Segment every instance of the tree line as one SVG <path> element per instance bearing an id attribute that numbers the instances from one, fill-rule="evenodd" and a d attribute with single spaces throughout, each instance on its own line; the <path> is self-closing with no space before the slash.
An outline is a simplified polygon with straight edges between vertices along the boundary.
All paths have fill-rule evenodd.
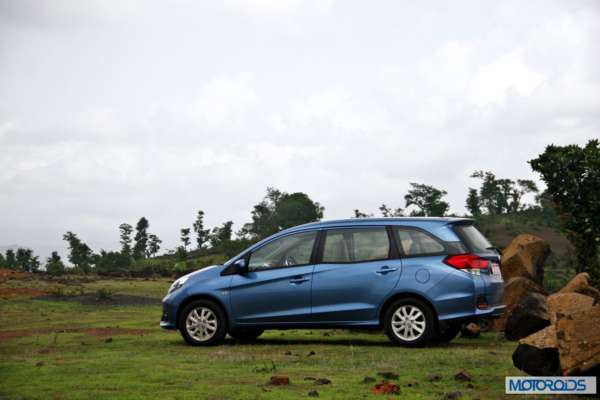
<path id="1" fill-rule="evenodd" d="M 536 213 L 544 218 L 557 218 L 559 225 L 577 250 L 577 272 L 589 272 L 594 282 L 600 282 L 600 145 L 598 140 L 590 140 L 586 146 L 548 146 L 542 154 L 529 162 L 533 170 L 539 173 L 547 188 L 541 193 L 533 180 L 499 178 L 491 171 L 476 170 L 469 176 L 479 182 L 479 187 L 468 189 L 465 206 L 471 216 L 477 219 L 489 216 L 512 215 L 525 212 Z M 94 272 L 103 273 L 126 271 L 148 264 L 147 260 L 174 260 L 181 263 L 196 258 L 213 254 L 221 254 L 230 257 L 251 244 L 283 229 L 322 219 L 324 208 L 303 192 L 289 193 L 268 187 L 266 195 L 251 211 L 251 221 L 245 224 L 234 234 L 232 220 L 210 229 L 205 227 L 203 210 L 199 210 L 190 226 L 180 228 L 180 246 L 159 256 L 162 242 L 158 236 L 150 232 L 148 219 L 142 216 L 134 226 L 127 223 L 119 225 L 120 251 L 101 251 L 96 253 L 72 231 L 66 232 L 63 236 L 69 247 L 68 259 L 76 272 L 87 273 Z M 451 206 L 445 199 L 447 191 L 430 185 L 413 182 L 404 198 L 404 208 L 390 208 L 384 203 L 378 208 L 382 217 L 418 216 L 447 216 Z M 0 253 L 0 267 L 35 272 L 40 269 L 40 260 L 30 249 L 19 249 Z M 45 268 L 48 273 L 61 274 L 67 269 L 56 251 L 46 261 Z M 375 216 L 355 209 L 353 217 L 360 218 Z M 526 203 L 523 199 L 526 194 L 534 194 L 534 202 Z"/>

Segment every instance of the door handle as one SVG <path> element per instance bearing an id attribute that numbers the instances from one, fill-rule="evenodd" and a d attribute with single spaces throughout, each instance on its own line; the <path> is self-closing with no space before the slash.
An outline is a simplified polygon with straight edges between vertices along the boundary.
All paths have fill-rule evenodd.
<path id="1" fill-rule="evenodd" d="M 375 272 L 379 275 L 384 275 L 398 270 L 398 268 L 386 266 L 384 266 Z"/>
<path id="2" fill-rule="evenodd" d="M 310 280 L 309 278 L 301 277 L 297 277 L 290 279 L 289 283 L 290 282 L 292 284 L 300 284 L 304 282 L 306 282 Z"/>

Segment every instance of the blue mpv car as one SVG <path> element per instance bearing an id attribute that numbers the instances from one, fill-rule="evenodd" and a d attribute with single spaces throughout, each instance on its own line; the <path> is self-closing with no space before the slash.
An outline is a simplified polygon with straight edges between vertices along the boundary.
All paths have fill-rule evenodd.
<path id="1" fill-rule="evenodd" d="M 162 328 L 179 329 L 184 339 L 192 345 L 214 345 L 220 343 L 228 332 L 233 338 L 243 341 L 255 340 L 266 329 L 329 328 L 382 328 L 393 343 L 406 346 L 422 346 L 432 341 L 442 342 L 453 340 L 462 324 L 474 319 L 498 317 L 506 307 L 502 305 L 503 285 L 498 252 L 474 226 L 472 220 L 463 218 L 367 218 L 310 223 L 285 230 L 257 243 L 222 265 L 208 267 L 182 277 L 174 282 L 163 300 Z"/>

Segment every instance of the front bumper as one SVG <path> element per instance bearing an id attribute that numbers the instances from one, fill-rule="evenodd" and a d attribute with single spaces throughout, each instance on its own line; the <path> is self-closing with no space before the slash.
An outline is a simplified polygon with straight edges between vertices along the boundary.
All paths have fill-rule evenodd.
<path id="1" fill-rule="evenodd" d="M 168 295 L 162 300 L 162 313 L 160 323 L 160 327 L 164 329 L 174 330 L 177 329 L 177 318 L 178 302 L 174 301 L 174 296 Z"/>

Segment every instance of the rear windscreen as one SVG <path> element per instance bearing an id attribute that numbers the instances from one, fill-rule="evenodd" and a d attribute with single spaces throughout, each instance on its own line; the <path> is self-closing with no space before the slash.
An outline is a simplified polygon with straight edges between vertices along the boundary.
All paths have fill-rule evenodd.
<path id="1" fill-rule="evenodd" d="M 471 252 L 488 252 L 493 249 L 492 245 L 479 231 L 475 226 L 471 225 L 456 225 L 454 228 L 458 234 L 465 243 Z"/>

